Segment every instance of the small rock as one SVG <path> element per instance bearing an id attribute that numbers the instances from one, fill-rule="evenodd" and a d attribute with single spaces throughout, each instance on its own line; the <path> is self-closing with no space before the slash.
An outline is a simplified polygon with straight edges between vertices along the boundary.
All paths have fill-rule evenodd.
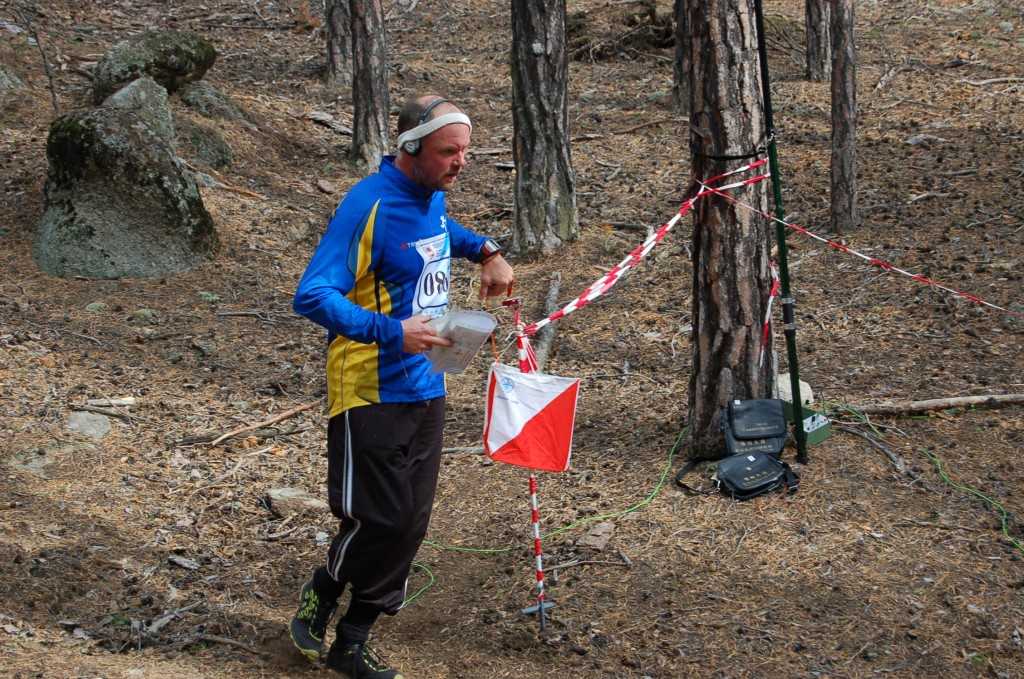
<path id="1" fill-rule="evenodd" d="M 332 194 L 336 192 L 336 188 L 329 182 L 325 180 L 317 180 L 317 188 L 324 193 L 328 194 Z"/>
<path id="2" fill-rule="evenodd" d="M 200 566 L 196 560 L 186 557 L 176 556 L 168 557 L 168 562 L 173 565 L 189 570 L 197 570 Z"/>
<path id="3" fill-rule="evenodd" d="M 76 411 L 68 418 L 67 429 L 84 434 L 95 440 L 99 440 L 111 430 L 112 426 L 109 418 L 101 414 L 81 411 Z"/>
<path id="4" fill-rule="evenodd" d="M 157 318 L 155 312 L 149 309 L 142 308 L 135 311 L 131 317 L 131 321 L 137 325 L 142 325 L 157 324 Z"/>
<path id="5" fill-rule="evenodd" d="M 615 524 L 608 522 L 602 522 L 596 524 L 581 537 L 577 543 L 577 547 L 599 551 L 603 551 L 607 546 L 614 534 L 616 528 Z"/>
<path id="6" fill-rule="evenodd" d="M 907 144 L 912 145 L 918 145 L 926 143 L 941 143 L 948 142 L 948 140 L 934 135 L 926 134 L 920 134 L 909 137 L 906 141 Z"/>
<path id="7" fill-rule="evenodd" d="M 272 512 L 276 515 L 283 518 L 293 514 L 300 514 L 310 511 L 315 511 L 319 512 L 329 510 L 329 504 L 301 490 L 293 488 L 277 488 L 269 491 L 267 497 L 267 503 Z"/>

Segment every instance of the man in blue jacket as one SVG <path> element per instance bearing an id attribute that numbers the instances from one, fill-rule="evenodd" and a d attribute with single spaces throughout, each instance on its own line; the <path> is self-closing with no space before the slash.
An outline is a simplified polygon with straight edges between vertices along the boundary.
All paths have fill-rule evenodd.
<path id="1" fill-rule="evenodd" d="M 398 155 L 385 157 L 377 173 L 358 182 L 339 204 L 299 284 L 293 303 L 293 310 L 328 329 L 328 495 L 332 512 L 341 522 L 325 560 L 301 590 L 299 608 L 290 625 L 291 638 L 302 653 L 314 661 L 322 659 L 324 632 L 347 584 L 352 600 L 336 627 L 336 636 L 326 657 L 326 665 L 356 679 L 399 679 L 403 676 L 366 647 L 369 632 L 380 613 L 396 614 L 404 602 L 409 569 L 427 530 L 439 471 L 445 413 L 444 374 L 432 374 L 424 352 L 451 342 L 438 336 L 429 321 L 445 312 L 449 303 L 450 265 L 453 255 L 481 264 L 481 298 L 505 294 L 514 276 L 494 239 L 476 235 L 446 215 L 445 195 L 463 170 L 472 127 L 470 119 L 456 104 L 433 93 L 409 99 L 399 114 Z"/>

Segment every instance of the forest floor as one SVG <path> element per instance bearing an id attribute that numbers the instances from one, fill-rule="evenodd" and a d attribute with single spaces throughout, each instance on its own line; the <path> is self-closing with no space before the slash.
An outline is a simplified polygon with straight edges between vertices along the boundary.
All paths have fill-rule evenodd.
<path id="1" fill-rule="evenodd" d="M 1024 393 L 1024 10 L 1018 0 L 857 2 L 860 228 L 837 236 L 828 227 L 829 86 L 802 79 L 802 3 L 787 0 L 766 7 L 784 207 L 791 224 L 788 237 L 801 375 L 836 421 L 830 438 L 811 448 L 798 494 L 735 502 L 721 494 L 689 495 L 672 482 L 686 452 L 675 445 L 685 425 L 691 348 L 689 222 L 684 222 L 608 295 L 559 322 L 546 371 L 582 379 L 571 471 L 538 476 L 549 611 L 546 628 L 519 611 L 533 603 L 535 580 L 527 472 L 475 454 L 481 436 L 487 356 L 451 380 L 446 452 L 434 517 L 409 585 L 417 597 L 376 629 L 374 648 L 413 678 L 582 677 L 1024 677 L 1024 407 L 943 409 L 916 416 L 863 416 L 871 403 Z M 334 206 L 363 173 L 345 160 L 351 139 L 309 118 L 316 111 L 351 125 L 350 96 L 324 87 L 324 38 L 308 5 L 241 0 L 86 2 L 51 0 L 19 15 L 13 2 L 0 3 L 0 59 L 24 86 L 0 108 L 0 401 L 0 675 L 12 677 L 317 677 L 326 673 L 294 653 L 286 629 L 300 586 L 323 557 L 334 522 L 326 510 L 278 517 L 265 500 L 270 489 L 289 487 L 324 497 L 323 331 L 290 311 L 291 294 Z M 202 193 L 224 243 L 217 260 L 189 274 L 161 280 L 62 280 L 41 275 L 31 259 L 32 235 L 42 213 L 46 137 L 55 98 L 63 112 L 90 106 L 89 67 L 119 39 L 151 26 L 191 28 L 215 43 L 220 57 L 205 78 L 244 110 L 249 124 L 203 119 L 171 97 L 178 132 L 214 128 L 235 147 L 235 164 L 214 171 L 182 143 L 183 159 L 219 182 Z M 634 4 L 589 0 L 568 3 L 573 21 L 570 110 L 582 237 L 549 259 L 514 262 L 526 320 L 543 318 L 552 278 L 560 276 L 560 303 L 573 298 L 675 213 L 689 180 L 688 121 L 671 104 L 673 48 Z M 475 154 L 448 201 L 458 221 L 481 232 L 507 236 L 512 224 L 510 29 L 507 1 L 386 2 L 392 103 L 430 89 L 461 101 L 474 119 Z M 99 441 L 68 430 L 69 420 L 90 400 L 130 397 Z M 475 309 L 474 266 L 455 264 L 456 304 Z M 214 437 L 314 404 L 268 429 L 212 445 Z M 51 62 L 53 87 L 26 32 L 29 22 Z M 499 310 L 501 360 L 515 363 L 505 343 L 512 320 Z M 596 528 L 611 531 L 606 547 L 588 547 Z M 786 370 L 778 317 L 776 347 Z M 931 285 L 868 258 L 941 284 Z M 672 3 L 657 2 L 662 21 Z"/>

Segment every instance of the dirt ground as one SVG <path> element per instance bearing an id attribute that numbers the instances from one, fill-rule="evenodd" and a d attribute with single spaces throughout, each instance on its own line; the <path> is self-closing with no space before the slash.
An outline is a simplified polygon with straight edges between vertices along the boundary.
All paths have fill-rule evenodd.
<path id="1" fill-rule="evenodd" d="M 786 0 L 766 7 L 785 211 L 792 223 L 856 252 L 789 230 L 801 375 L 836 420 L 831 437 L 811 449 L 798 494 L 734 502 L 722 495 L 689 495 L 672 482 L 686 452 L 675 445 L 685 423 L 690 358 L 689 223 L 683 223 L 610 294 L 559 323 L 546 370 L 583 379 L 571 471 L 539 476 L 546 581 L 553 607 L 545 628 L 519 611 L 533 603 L 535 581 L 527 472 L 479 455 L 487 356 L 450 381 L 448 445 L 433 523 L 409 583 L 416 596 L 399 615 L 381 622 L 373 645 L 408 676 L 424 679 L 522 677 L 1024 677 L 1023 406 L 940 410 L 917 416 L 863 416 L 870 404 L 1024 392 L 1024 11 L 1017 0 L 858 2 L 860 229 L 833 235 L 828 226 L 829 87 L 801 79 L 802 3 Z M 349 139 L 305 115 L 317 111 L 351 125 L 350 95 L 324 89 L 324 38 L 308 5 L 240 0 L 99 3 L 54 0 L 18 15 L 15 2 L 0 4 L 0 59 L 24 86 L 2 106 L 0 265 L 0 675 L 14 677 L 317 677 L 325 673 L 293 652 L 285 629 L 301 584 L 321 558 L 334 522 L 326 510 L 277 517 L 265 501 L 269 490 L 286 487 L 324 496 L 323 332 L 290 311 L 291 295 L 333 205 L 362 174 L 345 160 Z M 225 244 L 215 263 L 167 280 L 61 280 L 43 276 L 30 260 L 32 234 L 42 212 L 46 133 L 55 111 L 41 53 L 21 32 L 30 23 L 49 58 L 54 96 L 64 112 L 90 105 L 89 68 L 117 40 L 152 25 L 193 29 L 215 42 L 220 57 L 205 78 L 243 108 L 249 123 L 208 120 L 171 98 L 178 129 L 213 128 L 233 145 L 238 158 L 220 170 L 206 167 L 185 142 L 179 149 L 186 162 L 220 182 L 202 193 Z M 515 261 L 526 320 L 540 320 L 554 274 L 566 303 L 674 214 L 688 181 L 687 120 L 671 106 L 672 52 L 634 3 L 569 2 L 586 19 L 574 23 L 570 90 L 582 238 L 546 261 Z M 428 89 L 459 99 L 475 119 L 473 163 L 450 196 L 449 208 L 464 225 L 500 236 L 510 233 L 512 196 L 508 4 L 489 0 L 408 0 L 387 5 L 392 104 Z M 68 422 L 89 400 L 125 398 L 108 433 L 97 441 L 69 430 Z M 455 265 L 456 302 L 476 309 L 473 266 Z M 213 446 L 215 437 L 312 403 L 313 408 Z M 513 364 L 508 313 L 499 311 L 501 360 Z M 610 542 L 598 551 L 585 539 L 600 524 L 611 524 Z M 940 283 L 934 287 L 867 258 Z"/>

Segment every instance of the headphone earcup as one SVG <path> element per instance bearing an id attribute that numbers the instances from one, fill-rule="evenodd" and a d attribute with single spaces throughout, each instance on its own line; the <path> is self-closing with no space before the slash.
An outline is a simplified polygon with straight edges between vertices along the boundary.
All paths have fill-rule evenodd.
<path id="1" fill-rule="evenodd" d="M 411 156 L 415 156 L 419 154 L 420 150 L 420 145 L 419 140 L 412 140 L 414 141 L 409 141 L 403 144 L 403 149 L 406 154 Z"/>

